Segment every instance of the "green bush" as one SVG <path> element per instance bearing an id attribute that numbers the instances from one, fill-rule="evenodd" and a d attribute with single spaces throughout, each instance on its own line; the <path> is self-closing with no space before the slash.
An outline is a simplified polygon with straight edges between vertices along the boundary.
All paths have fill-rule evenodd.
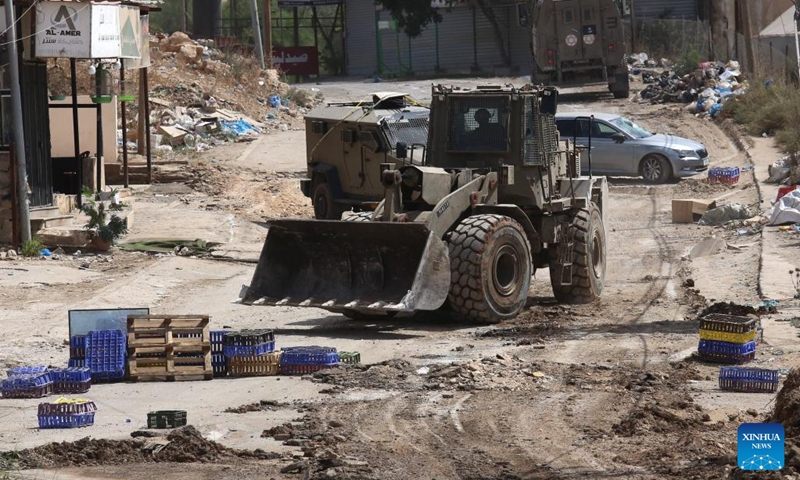
<path id="1" fill-rule="evenodd" d="M 32 239 L 23 243 L 21 250 L 21 254 L 25 257 L 39 257 L 41 252 L 45 247 L 38 239 Z"/>
<path id="2" fill-rule="evenodd" d="M 697 70 L 700 64 L 703 60 L 703 58 L 697 50 L 690 50 L 680 57 L 677 61 L 675 67 L 675 73 L 680 76 L 684 76 Z"/>

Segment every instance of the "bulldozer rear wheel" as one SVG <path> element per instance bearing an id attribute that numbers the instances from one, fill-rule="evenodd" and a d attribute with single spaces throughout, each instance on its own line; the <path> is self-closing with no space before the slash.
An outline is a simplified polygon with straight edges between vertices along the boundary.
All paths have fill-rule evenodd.
<path id="1" fill-rule="evenodd" d="M 593 302 L 600 298 L 604 284 L 606 265 L 606 241 L 605 232 L 600 211 L 596 205 L 592 204 L 588 209 L 580 210 L 572 219 L 574 245 L 573 250 L 572 281 L 571 285 L 560 285 L 557 280 L 561 266 L 558 262 L 557 254 L 555 249 L 551 250 L 550 261 L 550 270 L 551 282 L 555 297 L 560 303 L 575 304 L 585 304 Z"/>
<path id="2" fill-rule="evenodd" d="M 506 319 L 515 317 L 526 304 L 532 276 L 532 265 L 531 248 L 523 227 L 516 221 L 506 216 L 491 214 L 468 216 L 447 235 L 451 268 L 451 284 L 448 298 L 450 306 L 457 315 L 480 323 L 496 323 Z"/>
<path id="3" fill-rule="evenodd" d="M 319 181 L 313 189 L 312 198 L 312 202 L 316 219 L 321 220 L 340 220 L 344 209 L 339 205 L 335 203 L 329 184 L 324 181 Z"/>

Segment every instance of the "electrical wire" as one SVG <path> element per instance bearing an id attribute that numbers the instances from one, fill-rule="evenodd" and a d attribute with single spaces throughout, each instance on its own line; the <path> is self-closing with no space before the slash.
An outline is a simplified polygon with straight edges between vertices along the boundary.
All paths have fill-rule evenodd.
<path id="1" fill-rule="evenodd" d="M 13 27 L 23 19 L 30 11 L 33 8 L 38 4 L 40 0 L 36 0 L 33 4 L 30 5 L 26 11 L 9 26 L 4 30 L 0 33 L 0 35 L 4 35 Z"/>

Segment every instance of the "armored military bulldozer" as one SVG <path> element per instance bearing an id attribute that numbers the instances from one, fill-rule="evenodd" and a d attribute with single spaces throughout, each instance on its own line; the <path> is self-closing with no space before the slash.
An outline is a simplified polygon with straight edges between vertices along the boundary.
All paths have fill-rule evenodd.
<path id="1" fill-rule="evenodd" d="M 315 218 L 340 220 L 343 212 L 373 210 L 385 195 L 380 179 L 381 164 L 392 163 L 397 167 L 423 163 L 428 133 L 429 108 L 420 105 L 406 94 L 394 92 L 377 92 L 370 95 L 368 99 L 356 102 L 330 103 L 314 109 L 305 116 L 308 174 L 300 183 L 302 192 L 312 200 Z"/>
<path id="2" fill-rule="evenodd" d="M 526 86 L 522 88 L 490 86 L 464 91 L 433 85 L 427 156 L 423 164 L 397 167 L 391 162 L 380 166 L 384 198 L 374 211 L 351 214 L 340 221 L 298 220 L 272 220 L 261 256 L 250 285 L 242 290 L 242 303 L 254 305 L 281 305 L 320 308 L 358 318 L 403 314 L 449 308 L 462 319 L 491 324 L 516 316 L 525 306 L 535 269 L 548 268 L 555 297 L 563 303 L 589 303 L 602 294 L 606 267 L 606 239 L 604 224 L 608 187 L 604 177 L 580 177 L 580 153 L 567 141 L 561 148 L 554 122 L 558 97 L 556 88 Z"/>

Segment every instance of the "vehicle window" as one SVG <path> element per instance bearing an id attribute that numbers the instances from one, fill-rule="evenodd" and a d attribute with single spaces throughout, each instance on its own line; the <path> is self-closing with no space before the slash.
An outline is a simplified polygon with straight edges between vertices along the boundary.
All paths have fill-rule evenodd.
<path id="1" fill-rule="evenodd" d="M 618 133 L 618 131 L 612 127 L 604 123 L 596 122 L 593 125 L 593 130 L 592 135 L 597 138 L 604 138 L 611 139 L 614 134 Z"/>
<path id="2" fill-rule="evenodd" d="M 564 24 L 573 24 L 574 22 L 574 13 L 573 11 L 570 7 L 569 9 L 565 9 L 563 12 L 563 20 Z"/>
<path id="3" fill-rule="evenodd" d="M 645 129 L 639 126 L 633 122 L 629 119 L 623 117 L 619 117 L 615 119 L 610 121 L 610 123 L 626 133 L 630 135 L 635 138 L 646 138 L 652 136 L 653 134 Z"/>
<path id="4" fill-rule="evenodd" d="M 583 22 L 589 22 L 593 21 L 593 12 L 591 8 L 586 8 L 584 9 L 583 10 Z"/>
<path id="5" fill-rule="evenodd" d="M 575 129 L 574 128 L 574 120 L 560 120 L 556 122 L 557 124 L 557 128 L 562 138 L 562 139 L 569 138 L 573 138 Z"/>
<path id="6" fill-rule="evenodd" d="M 451 105 L 448 147 L 449 151 L 508 151 L 507 131 L 508 117 L 508 98 L 485 98 L 470 98 L 454 99 Z"/>

